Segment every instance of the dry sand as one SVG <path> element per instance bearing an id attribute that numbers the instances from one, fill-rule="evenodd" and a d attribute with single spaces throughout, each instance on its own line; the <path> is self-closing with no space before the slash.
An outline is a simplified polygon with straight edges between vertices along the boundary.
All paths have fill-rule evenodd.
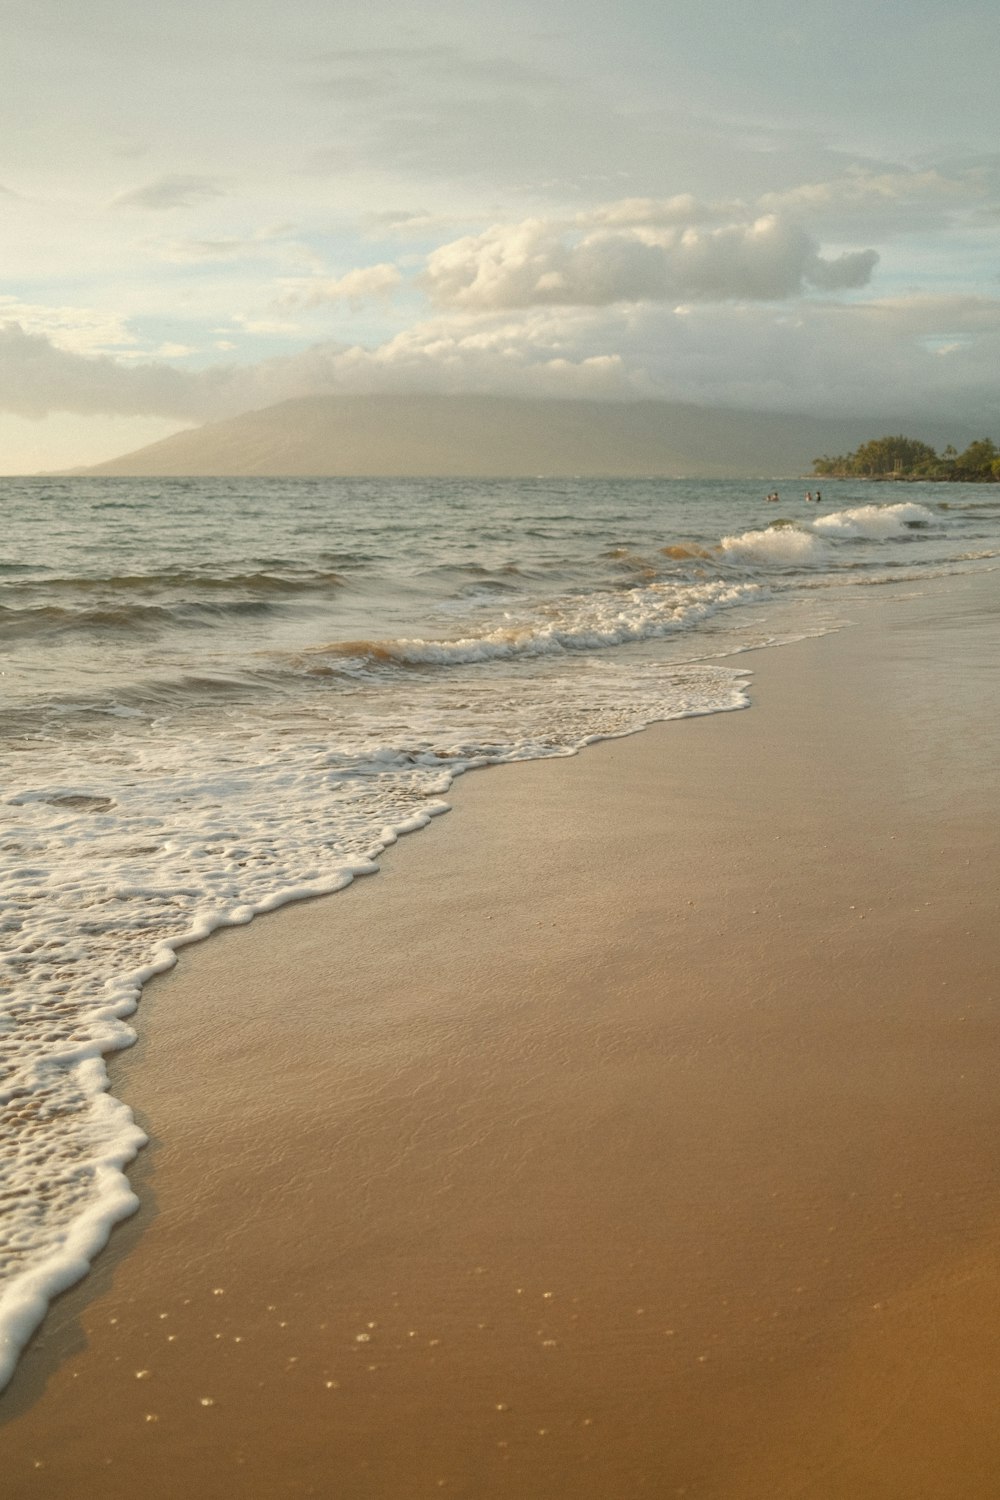
<path id="1" fill-rule="evenodd" d="M 996 977 L 1000 853 L 996 574 L 937 583 L 923 597 L 859 590 L 855 629 L 742 659 L 755 673 L 751 711 L 671 724 L 561 760 L 480 772 L 455 787 L 455 812 L 388 853 L 379 877 L 211 939 L 145 992 L 137 1048 L 112 1063 L 113 1083 L 153 1137 L 132 1175 L 144 1202 L 84 1283 L 59 1300 L 1 1403 L 0 1463 L 7 1500 L 336 1497 L 627 1500 L 633 1496 L 977 1500 L 1000 1492 L 1000 1047 Z"/>

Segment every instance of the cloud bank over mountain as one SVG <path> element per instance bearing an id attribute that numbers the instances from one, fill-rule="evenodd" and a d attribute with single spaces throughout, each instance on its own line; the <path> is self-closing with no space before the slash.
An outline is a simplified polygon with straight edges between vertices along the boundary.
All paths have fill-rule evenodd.
<path id="1" fill-rule="evenodd" d="M 417 16 L 398 0 L 379 7 L 294 0 L 279 14 L 262 0 L 162 6 L 99 0 L 86 16 L 42 0 L 19 20 L 0 65 L 0 119 L 9 148 L 0 198 L 6 252 L 0 289 L 0 439 L 12 467 L 27 424 L 77 423 L 83 460 L 98 420 L 199 422 L 306 393 L 418 390 L 634 400 L 658 397 L 761 410 L 953 412 L 986 423 L 1000 400 L 998 241 L 1000 234 L 1000 102 L 991 81 L 1000 58 L 1000 35 L 985 0 L 958 0 L 946 17 L 932 0 L 913 0 L 903 48 L 894 17 L 866 8 L 862 49 L 855 6 L 833 16 L 766 0 L 746 14 L 718 0 L 625 0 L 615 9 L 580 0 L 569 27 L 561 0 L 513 1 L 503 8 L 429 0 Z"/>
<path id="2" fill-rule="evenodd" d="M 1000 306 L 988 299 L 922 297 L 862 303 L 813 302 L 792 316 L 756 302 L 733 309 L 715 304 L 533 307 L 513 317 L 504 312 L 431 316 L 376 347 L 325 342 L 249 364 L 226 362 L 190 370 L 168 360 L 129 361 L 62 348 L 48 335 L 27 333 L 15 322 L 0 329 L 0 382 L 5 410 L 36 420 L 51 412 L 175 418 L 180 424 L 210 420 L 310 393 L 438 392 L 598 398 L 687 400 L 751 410 L 853 414 L 861 411 L 959 417 L 988 425 L 995 409 L 1000 352 Z M 872 390 L 859 400 L 859 371 Z"/>

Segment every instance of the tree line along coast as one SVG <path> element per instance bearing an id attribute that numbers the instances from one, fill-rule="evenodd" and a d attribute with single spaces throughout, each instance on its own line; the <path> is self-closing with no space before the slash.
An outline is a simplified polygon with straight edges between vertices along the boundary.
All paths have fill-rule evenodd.
<path id="1" fill-rule="evenodd" d="M 813 460 L 813 472 L 819 476 L 834 478 L 863 478 L 877 480 L 920 480 L 974 482 L 1000 482 L 1000 450 L 992 440 L 984 438 L 973 442 L 960 454 L 949 444 L 940 455 L 929 444 L 902 436 L 887 436 L 871 440 L 845 456 L 824 457 Z"/>

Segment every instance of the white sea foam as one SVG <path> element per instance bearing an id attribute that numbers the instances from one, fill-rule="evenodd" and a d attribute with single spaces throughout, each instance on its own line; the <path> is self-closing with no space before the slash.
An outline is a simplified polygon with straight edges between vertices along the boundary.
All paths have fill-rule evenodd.
<path id="1" fill-rule="evenodd" d="M 145 980 L 171 966 L 180 947 L 284 903 L 337 890 L 359 874 L 372 873 L 383 848 L 447 808 L 442 798 L 457 773 L 490 763 L 572 753 L 592 739 L 629 733 L 654 720 L 740 708 L 746 701 L 740 672 L 704 665 L 671 670 L 641 661 L 622 673 L 583 656 L 547 689 L 536 679 L 508 684 L 499 700 L 493 681 L 465 683 L 459 717 L 447 689 L 432 687 L 421 702 L 408 693 L 400 741 L 385 742 L 386 718 L 368 722 L 363 692 L 352 719 L 338 703 L 336 750 L 329 721 L 317 713 L 313 733 L 288 739 L 281 722 L 223 725 L 201 740 L 176 741 L 168 722 L 159 730 L 123 724 L 110 738 L 79 742 L 72 782 L 64 779 L 57 745 L 46 777 L 8 791 L 0 810 L 22 857 L 0 877 L 3 948 L 0 973 L 15 993 L 6 1024 L 7 1073 L 0 1096 L 17 1138 L 8 1169 L 7 1210 L 0 1236 L 0 1387 L 52 1296 L 81 1276 L 116 1222 L 136 1206 L 122 1170 L 144 1140 L 126 1106 L 109 1097 L 102 1055 L 129 1045 L 135 1036 L 127 1024 Z"/>
<path id="2" fill-rule="evenodd" d="M 807 530 L 797 526 L 771 526 L 764 530 L 751 530 L 739 535 L 724 536 L 719 543 L 721 552 L 730 558 L 762 564 L 799 565 L 816 560 L 822 549 L 820 541 Z"/>
<path id="3" fill-rule="evenodd" d="M 876 542 L 904 536 L 910 531 L 924 528 L 933 523 L 935 518 L 932 512 L 922 505 L 910 501 L 886 505 L 869 504 L 819 516 L 812 523 L 812 530 L 822 536 L 837 538 L 861 538 Z"/>
<path id="4" fill-rule="evenodd" d="M 30 1140 L 20 1143 L 10 1178 L 12 1195 L 26 1189 L 32 1201 L 21 1209 L 37 1220 L 37 1210 L 57 1193 L 65 1199 L 67 1186 L 78 1185 L 82 1192 L 68 1195 L 74 1211 L 60 1216 L 61 1226 L 42 1247 L 32 1232 L 34 1225 L 21 1223 L 8 1238 L 10 1246 L 28 1251 L 25 1269 L 11 1276 L 0 1293 L 0 1391 L 9 1381 L 21 1351 L 43 1317 L 52 1298 L 85 1275 L 95 1255 L 104 1247 L 114 1225 L 138 1209 L 139 1203 L 123 1171 L 146 1140 L 127 1107 L 106 1094 L 107 1074 L 101 1059 L 92 1059 L 89 1066 L 81 1062 L 75 1071 L 81 1095 L 88 1102 L 81 1125 L 78 1158 L 60 1171 L 53 1171 L 48 1140 Z"/>
<path id="5" fill-rule="evenodd" d="M 506 614 L 503 624 L 480 634 L 448 640 L 410 639 L 340 642 L 317 649 L 317 654 L 354 655 L 410 665 L 456 666 L 599 650 L 653 639 L 694 627 L 716 611 L 746 603 L 761 596 L 763 587 L 757 582 L 735 582 L 718 579 L 695 584 L 666 581 L 621 591 L 604 591 L 579 599 L 569 596 L 550 601 L 543 613 Z"/>
<path id="6" fill-rule="evenodd" d="M 930 526 L 935 519 L 933 513 L 923 506 L 912 501 L 886 505 L 867 504 L 792 523 L 774 524 L 763 530 L 751 530 L 741 534 L 724 536 L 719 543 L 722 554 L 730 558 L 763 565 L 813 565 L 826 559 L 825 542 L 860 539 L 878 543 L 900 538 Z"/>

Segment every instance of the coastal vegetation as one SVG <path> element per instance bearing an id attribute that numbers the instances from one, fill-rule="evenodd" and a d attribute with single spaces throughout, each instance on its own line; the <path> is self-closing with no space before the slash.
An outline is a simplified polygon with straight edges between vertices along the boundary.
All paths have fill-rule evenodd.
<path id="1" fill-rule="evenodd" d="M 853 452 L 843 456 L 817 458 L 812 462 L 815 475 L 827 477 L 856 477 L 880 480 L 918 480 L 984 482 L 1000 482 L 1000 450 L 992 440 L 985 438 L 973 442 L 960 454 L 950 444 L 939 454 L 927 443 L 899 435 L 870 440 Z"/>

